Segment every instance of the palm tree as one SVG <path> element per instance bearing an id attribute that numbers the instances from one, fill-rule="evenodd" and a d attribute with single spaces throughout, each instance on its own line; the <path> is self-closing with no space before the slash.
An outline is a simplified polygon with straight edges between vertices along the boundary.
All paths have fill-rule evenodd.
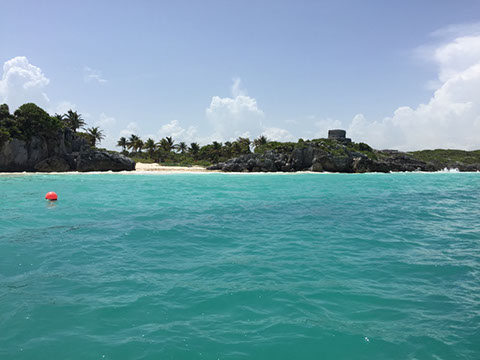
<path id="1" fill-rule="evenodd" d="M 190 148 L 188 150 L 191 155 L 195 158 L 198 154 L 200 150 L 200 145 L 198 143 L 194 142 L 190 144 Z"/>
<path id="2" fill-rule="evenodd" d="M 68 110 L 67 114 L 64 115 L 67 126 L 72 129 L 75 134 L 78 129 L 83 129 L 86 124 L 84 120 L 81 116 L 81 114 L 78 114 L 76 111 Z"/>
<path id="3" fill-rule="evenodd" d="M 149 140 L 148 138 L 144 144 L 144 146 L 148 153 L 150 158 L 152 158 L 157 147 L 155 142 L 153 139 L 149 138 Z"/>
<path id="4" fill-rule="evenodd" d="M 232 154 L 232 142 L 228 141 L 227 140 L 224 144 L 224 149 L 225 155 L 230 157 Z"/>
<path id="5" fill-rule="evenodd" d="M 250 139 L 246 138 L 239 137 L 236 141 L 237 144 L 238 142 L 240 149 L 240 153 L 245 154 L 251 153 L 250 152 L 250 146 L 251 142 Z"/>
<path id="6" fill-rule="evenodd" d="M 234 141 L 232 145 L 232 152 L 234 156 L 239 155 L 242 153 L 242 148 L 241 144 L 237 141 Z"/>
<path id="7" fill-rule="evenodd" d="M 174 141 L 172 137 L 166 137 L 162 139 L 161 140 L 159 144 L 168 154 L 174 147 Z"/>
<path id="8" fill-rule="evenodd" d="M 266 136 L 262 135 L 255 139 L 254 142 L 254 146 L 257 147 L 268 144 L 269 142 L 268 138 Z"/>
<path id="9" fill-rule="evenodd" d="M 188 147 L 186 143 L 184 142 L 180 142 L 179 144 L 175 145 L 175 149 L 177 149 L 182 154 L 184 154 L 188 149 Z"/>
<path id="10" fill-rule="evenodd" d="M 173 150 L 175 146 L 175 143 L 172 137 L 170 136 L 171 137 L 167 137 L 165 138 L 168 144 L 170 149 L 169 152 L 172 148 Z"/>
<path id="11" fill-rule="evenodd" d="M 219 157 L 221 156 L 222 148 L 222 143 L 216 142 L 218 141 L 213 141 L 211 145 L 208 145 L 206 146 L 207 150 L 207 155 L 212 162 L 218 162 Z"/>
<path id="12" fill-rule="evenodd" d="M 170 151 L 168 142 L 167 141 L 165 138 L 163 138 L 159 141 L 158 146 L 166 152 Z"/>
<path id="13" fill-rule="evenodd" d="M 249 147 L 251 143 L 251 140 L 248 138 L 239 137 L 236 141 L 240 143 L 241 145 L 245 145 L 245 146 Z"/>
<path id="14" fill-rule="evenodd" d="M 55 119 L 59 121 L 59 123 L 63 124 L 64 120 L 64 115 L 63 115 L 56 113 L 55 114 L 53 117 Z"/>
<path id="15" fill-rule="evenodd" d="M 117 146 L 122 148 L 122 151 L 125 151 L 128 144 L 128 142 L 126 138 L 124 137 L 122 137 L 118 140 L 117 145 Z"/>
<path id="16" fill-rule="evenodd" d="M 143 146 L 144 148 L 144 143 L 140 138 L 135 141 L 135 147 L 138 151 L 139 152 L 141 153 L 142 151 Z"/>
<path id="17" fill-rule="evenodd" d="M 135 134 L 131 134 L 127 142 L 127 147 L 134 152 L 136 152 L 137 148 L 136 149 L 137 140 L 141 139 L 136 135 Z"/>
<path id="18" fill-rule="evenodd" d="M 94 147 L 95 147 L 98 140 L 99 144 L 105 137 L 103 133 L 99 128 L 100 127 L 94 127 L 87 129 L 87 133 L 90 137 L 91 141 L 91 145 Z"/>

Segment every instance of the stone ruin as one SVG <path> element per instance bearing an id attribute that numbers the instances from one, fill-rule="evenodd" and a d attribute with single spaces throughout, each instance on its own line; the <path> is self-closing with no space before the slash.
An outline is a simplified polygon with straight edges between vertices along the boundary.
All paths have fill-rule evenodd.
<path id="1" fill-rule="evenodd" d="M 346 143 L 350 143 L 351 141 L 351 139 L 350 138 L 346 138 L 346 131 L 341 129 L 335 129 L 333 130 L 329 130 L 328 133 L 328 139 L 334 140 Z"/>

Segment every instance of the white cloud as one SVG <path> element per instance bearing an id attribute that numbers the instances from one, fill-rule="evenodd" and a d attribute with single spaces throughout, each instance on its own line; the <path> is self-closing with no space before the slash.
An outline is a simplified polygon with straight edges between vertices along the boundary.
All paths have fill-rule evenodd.
<path id="1" fill-rule="evenodd" d="M 280 128 L 274 127 L 267 127 L 269 128 L 264 128 L 263 132 L 260 134 L 266 136 L 269 140 L 276 141 L 287 142 L 296 140 L 293 136 L 288 130 Z"/>
<path id="2" fill-rule="evenodd" d="M 116 124 L 116 120 L 114 117 L 106 115 L 105 113 L 101 113 L 99 119 L 95 122 L 95 126 L 97 126 L 105 128 L 109 128 L 115 125 Z"/>
<path id="3" fill-rule="evenodd" d="M 247 94 L 245 89 L 241 87 L 241 79 L 240 77 L 236 77 L 234 78 L 233 79 L 233 83 L 231 89 L 231 93 L 234 98 L 240 96 L 246 96 Z"/>
<path id="4" fill-rule="evenodd" d="M 126 137 L 126 138 L 130 137 L 131 134 L 139 135 L 139 127 L 137 123 L 135 122 L 130 122 L 125 129 L 121 130 L 120 133 L 119 137 Z"/>
<path id="5" fill-rule="evenodd" d="M 440 66 L 440 70 L 439 77 L 440 81 L 445 82 L 471 67 L 479 63 L 480 63 L 480 35 L 474 36 L 465 36 L 457 38 L 446 44 L 435 49 L 433 56 L 434 61 Z"/>
<path id="6" fill-rule="evenodd" d="M 115 148 L 117 139 L 113 136 L 114 128 L 116 124 L 116 120 L 114 117 L 106 115 L 105 113 L 101 113 L 97 121 L 95 121 L 93 126 L 99 127 L 102 131 L 105 137 L 101 142 L 101 146 L 107 148 Z"/>
<path id="7" fill-rule="evenodd" d="M 74 111 L 77 109 L 76 104 L 72 103 L 68 101 L 61 101 L 61 102 L 52 107 L 50 107 L 46 110 L 51 114 L 55 114 L 55 113 L 59 114 L 63 114 L 67 113 L 68 110 L 72 110 Z"/>
<path id="8" fill-rule="evenodd" d="M 450 39 L 465 36 L 476 35 L 480 35 L 480 22 L 474 22 L 476 23 L 453 24 L 442 28 L 435 31 L 431 33 L 431 36 L 436 37 L 443 39 Z"/>
<path id="9" fill-rule="evenodd" d="M 235 78 L 231 89 L 232 93 L 232 97 L 226 97 L 224 98 L 217 96 L 212 97 L 210 105 L 206 110 L 206 117 L 212 126 L 215 139 L 221 141 L 234 139 L 240 136 L 256 136 L 263 131 L 264 112 L 258 107 L 256 99 L 246 95 L 246 91 L 241 88 L 241 79 Z"/>
<path id="10" fill-rule="evenodd" d="M 95 81 L 101 84 L 107 82 L 107 80 L 103 78 L 101 73 L 99 70 L 93 69 L 85 65 L 84 70 L 84 81 L 87 83 L 94 81 Z"/>
<path id="11" fill-rule="evenodd" d="M 50 80 L 45 76 L 40 68 L 29 63 L 28 59 L 23 56 L 18 56 L 5 62 L 3 66 L 3 73 L 0 82 L 0 97 L 1 101 L 9 104 L 12 110 L 25 103 L 30 102 L 34 102 L 43 107 L 50 102 L 47 96 L 42 89 L 47 86 Z"/>
<path id="12" fill-rule="evenodd" d="M 180 124 L 178 120 L 173 120 L 168 123 L 164 125 L 158 130 L 157 135 L 159 139 L 169 136 L 173 137 L 173 139 L 177 142 L 183 141 L 188 143 L 197 141 L 197 128 L 193 126 L 187 128 L 183 128 Z"/>
<path id="13" fill-rule="evenodd" d="M 471 35 L 463 35 L 433 47 L 428 51 L 424 51 L 424 55 L 429 54 L 429 59 L 438 66 L 438 73 L 437 88 L 429 101 L 414 108 L 404 106 L 397 109 L 392 116 L 379 121 L 369 121 L 361 114 L 357 114 L 347 129 L 349 136 L 358 141 L 364 141 L 378 148 L 397 148 L 401 150 L 412 150 L 426 148 L 449 148 L 476 149 L 480 148 L 480 34 Z M 451 34 L 453 30 L 449 30 L 447 34 Z"/>

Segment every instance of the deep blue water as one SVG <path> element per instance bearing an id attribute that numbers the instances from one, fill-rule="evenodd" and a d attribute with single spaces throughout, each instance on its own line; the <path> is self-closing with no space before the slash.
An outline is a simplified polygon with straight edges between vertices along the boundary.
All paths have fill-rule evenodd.
<path id="1" fill-rule="evenodd" d="M 0 176 L 0 359 L 480 359 L 480 174 L 261 174 L 257 175 L 205 174 L 146 175 L 96 174 Z M 57 191 L 60 200 L 52 204 L 43 199 L 47 191 Z"/>

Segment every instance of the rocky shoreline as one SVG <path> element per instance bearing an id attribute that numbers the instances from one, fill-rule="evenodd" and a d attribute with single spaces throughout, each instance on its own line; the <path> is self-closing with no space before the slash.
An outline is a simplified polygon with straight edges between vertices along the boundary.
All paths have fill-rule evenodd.
<path id="1" fill-rule="evenodd" d="M 129 158 L 115 152 L 111 152 L 90 147 L 85 139 L 78 136 L 69 129 L 64 129 L 51 136 L 47 137 L 38 135 L 33 136 L 27 141 L 15 138 L 7 141 L 0 145 L 0 172 L 58 172 L 77 171 L 81 172 L 98 171 L 128 171 L 135 170 L 135 162 Z"/>
<path id="2" fill-rule="evenodd" d="M 457 169 L 461 171 L 480 171 L 480 163 L 474 164 L 466 164 L 459 162 L 447 165 L 441 162 L 427 162 L 417 159 L 410 154 L 393 150 L 373 150 L 365 144 L 363 152 L 361 144 L 353 144 L 348 142 L 325 139 L 324 144 L 320 141 L 307 143 L 302 147 L 296 148 L 291 151 L 283 151 L 273 150 L 267 151 L 262 154 L 255 153 L 243 155 L 214 165 L 207 168 L 209 170 L 217 170 L 225 172 L 294 172 L 301 171 L 324 172 L 353 173 L 380 172 L 384 173 L 393 172 L 405 172 L 420 171 L 429 172 L 440 171 L 446 168 Z"/>

